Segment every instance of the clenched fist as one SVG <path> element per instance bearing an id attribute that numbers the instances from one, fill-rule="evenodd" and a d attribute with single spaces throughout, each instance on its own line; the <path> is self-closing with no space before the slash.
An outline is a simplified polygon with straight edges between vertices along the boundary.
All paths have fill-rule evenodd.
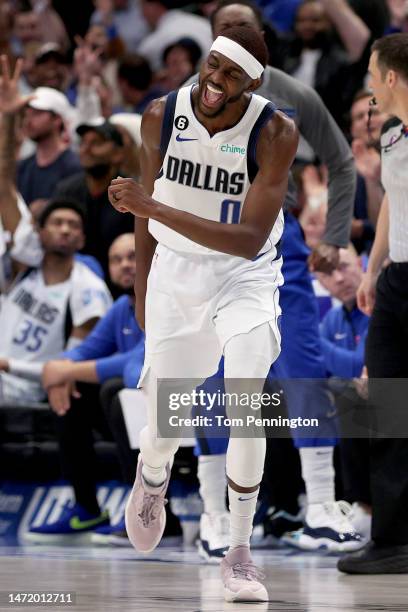
<path id="1" fill-rule="evenodd" d="M 148 195 L 142 185 L 133 180 L 135 179 L 118 177 L 117 179 L 112 180 L 108 190 L 109 200 L 113 207 L 120 212 L 129 212 L 138 217 L 145 218 L 150 218 L 156 202 Z"/>

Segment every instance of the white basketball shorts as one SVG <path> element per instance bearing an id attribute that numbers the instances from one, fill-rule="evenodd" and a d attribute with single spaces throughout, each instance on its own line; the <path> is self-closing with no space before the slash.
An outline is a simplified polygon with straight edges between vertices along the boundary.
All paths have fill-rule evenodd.
<path id="1" fill-rule="evenodd" d="M 273 255 L 267 252 L 253 261 L 227 254 L 199 255 L 175 252 L 159 244 L 154 255 L 148 281 L 146 300 L 146 343 L 144 368 L 139 383 L 139 387 L 150 367 L 157 378 L 207 378 L 216 372 L 226 343 L 234 336 L 248 332 L 268 321 L 276 340 L 277 354 L 273 356 L 271 363 L 276 359 L 280 351 L 280 333 L 277 321 L 281 313 L 279 303 L 279 286 L 284 283 L 281 272 L 282 258 L 273 259 Z"/>

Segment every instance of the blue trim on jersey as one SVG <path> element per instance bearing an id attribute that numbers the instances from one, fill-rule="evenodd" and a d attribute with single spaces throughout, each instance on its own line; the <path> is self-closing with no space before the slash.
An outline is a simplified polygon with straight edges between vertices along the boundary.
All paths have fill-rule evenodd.
<path id="1" fill-rule="evenodd" d="M 256 159 L 256 152 L 259 135 L 264 126 L 274 114 L 276 110 L 276 106 L 272 103 L 267 103 L 252 128 L 248 143 L 247 165 L 248 177 L 251 184 L 255 178 L 258 171 L 258 165 Z"/>
<path id="2" fill-rule="evenodd" d="M 281 258 L 282 254 L 282 240 L 278 240 L 280 241 L 275 245 L 276 253 L 276 254 L 272 262 L 276 261 Z M 272 249 L 269 249 L 269 250 L 262 253 L 253 258 L 252 261 L 256 261 L 262 257 Z"/>
<path id="3" fill-rule="evenodd" d="M 297 115 L 296 110 L 291 108 L 280 108 L 276 110 L 279 110 L 288 116 L 289 118 L 294 119 Z"/>
<path id="4" fill-rule="evenodd" d="M 170 140 L 173 128 L 173 124 L 178 92 L 177 91 L 173 91 L 168 94 L 166 101 L 161 131 L 160 149 L 162 160 L 164 160 Z"/>

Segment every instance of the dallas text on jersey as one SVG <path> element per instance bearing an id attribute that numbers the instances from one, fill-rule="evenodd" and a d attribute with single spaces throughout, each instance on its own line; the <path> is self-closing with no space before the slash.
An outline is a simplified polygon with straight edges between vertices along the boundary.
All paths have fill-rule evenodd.
<path id="1" fill-rule="evenodd" d="M 179 159 L 169 155 L 165 172 L 165 175 L 167 179 L 189 187 L 231 195 L 239 195 L 243 192 L 245 180 L 245 174 L 241 172 L 234 172 L 230 174 L 226 169 L 209 165 L 204 165 L 184 159 Z"/>

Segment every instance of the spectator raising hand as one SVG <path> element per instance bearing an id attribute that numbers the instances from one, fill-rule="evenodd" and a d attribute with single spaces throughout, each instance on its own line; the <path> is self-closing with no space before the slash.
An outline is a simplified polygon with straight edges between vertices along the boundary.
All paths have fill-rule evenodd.
<path id="1" fill-rule="evenodd" d="M 301 217 L 300 221 L 305 233 L 309 235 L 308 245 L 313 249 L 312 253 L 309 258 L 309 265 L 312 272 L 319 271 L 330 274 L 338 265 L 338 247 L 321 241 L 323 235 L 326 227 L 326 222 L 328 198 L 328 175 L 327 168 L 323 165 L 320 170 L 313 166 L 307 166 L 303 172 L 303 186 L 306 197 L 306 205 Z"/>
<path id="2" fill-rule="evenodd" d="M 84 39 L 76 35 L 75 40 L 77 46 L 74 53 L 74 71 L 81 85 L 90 85 L 94 76 L 100 75 L 102 68 L 101 55 L 104 49 L 102 48 L 93 49 Z"/>
<path id="3" fill-rule="evenodd" d="M 367 180 L 376 181 L 380 181 L 381 177 L 381 160 L 380 155 L 376 149 L 370 146 L 361 139 L 355 139 L 352 143 L 352 150 L 354 157 L 357 170 L 360 175 Z"/>
<path id="4" fill-rule="evenodd" d="M 303 189 L 305 194 L 307 206 L 314 210 L 327 203 L 328 197 L 328 173 L 326 165 L 319 168 L 313 165 L 307 165 L 302 174 Z"/>
<path id="5" fill-rule="evenodd" d="M 328 199 L 327 178 L 327 169 L 323 167 L 321 173 L 316 166 L 310 165 L 304 169 L 302 174 L 303 184 L 303 189 L 305 196 L 305 205 L 299 219 L 300 223 L 305 234 L 306 244 L 312 249 L 318 246 L 325 231 Z"/>
<path id="6" fill-rule="evenodd" d="M 16 159 L 15 118 L 17 114 L 34 96 L 20 96 L 18 85 L 24 60 L 18 59 L 12 75 L 9 59 L 3 54 L 0 58 L 1 75 L 0 80 L 0 112 L 2 113 L 0 135 L 0 180 L 1 184 L 0 197 L 0 224 L 1 242 L 5 241 L 3 232 L 7 232 L 12 236 L 21 222 L 23 205 L 18 204 L 17 192 L 14 180 L 16 169 Z M 3 291 L 10 279 L 5 277 L 9 275 L 5 272 L 3 256 L 6 254 L 2 251 L 0 261 L 0 286 Z M 23 250 L 28 251 L 26 243 Z"/>
<path id="7" fill-rule="evenodd" d="M 23 65 L 23 59 L 18 59 L 15 66 L 13 74 L 12 73 L 9 59 L 5 54 L 0 57 L 1 74 L 0 81 L 0 112 L 4 114 L 14 114 L 20 111 L 28 102 L 34 98 L 34 95 L 30 95 L 22 96 L 19 91 L 19 81 L 21 76 Z"/>

